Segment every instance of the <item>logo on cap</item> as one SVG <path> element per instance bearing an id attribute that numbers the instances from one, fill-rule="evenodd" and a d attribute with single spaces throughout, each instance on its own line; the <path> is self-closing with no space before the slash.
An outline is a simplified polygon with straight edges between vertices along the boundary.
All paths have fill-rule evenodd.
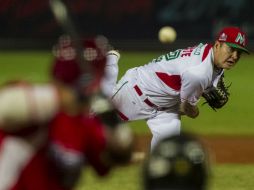
<path id="1" fill-rule="evenodd" d="M 235 40 L 236 43 L 240 43 L 241 45 L 245 46 L 245 36 L 239 32 Z"/>
<path id="2" fill-rule="evenodd" d="M 227 39 L 227 35 L 224 33 L 222 33 L 219 38 L 220 41 L 226 41 Z"/>

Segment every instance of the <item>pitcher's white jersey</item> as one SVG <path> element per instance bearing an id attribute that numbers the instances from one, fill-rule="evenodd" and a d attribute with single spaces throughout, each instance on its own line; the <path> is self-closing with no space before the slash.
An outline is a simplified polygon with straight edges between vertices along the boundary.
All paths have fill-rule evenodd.
<path id="1" fill-rule="evenodd" d="M 223 72 L 217 73 L 213 72 L 213 57 L 212 46 L 208 44 L 202 44 L 202 43 L 197 46 L 184 49 L 180 49 L 161 56 L 150 63 L 146 65 L 139 67 L 135 68 L 137 73 L 137 84 L 141 91 L 147 96 L 151 102 L 159 107 L 169 107 L 173 106 L 181 101 L 185 101 L 186 100 L 193 105 L 195 105 L 206 88 L 207 89 L 212 84 L 215 79 L 220 77 Z"/>
<path id="2" fill-rule="evenodd" d="M 120 117 L 124 120 L 136 120 L 145 119 L 153 135 L 151 143 L 151 150 L 160 139 L 172 135 L 180 134 L 181 116 L 179 112 L 180 103 L 186 101 L 193 105 L 196 105 L 203 92 L 211 86 L 216 86 L 219 79 L 223 73 L 223 70 L 216 71 L 214 68 L 213 59 L 213 53 L 212 46 L 208 44 L 200 44 L 196 46 L 184 49 L 180 49 L 161 56 L 146 65 L 129 69 L 121 79 L 115 84 L 117 77 L 112 71 L 118 70 L 118 60 L 117 56 L 109 55 L 107 64 L 109 75 L 111 80 L 106 80 L 104 83 L 104 89 L 115 86 L 110 97 L 112 101 L 119 113 Z M 110 92 L 109 88 L 106 92 Z"/>

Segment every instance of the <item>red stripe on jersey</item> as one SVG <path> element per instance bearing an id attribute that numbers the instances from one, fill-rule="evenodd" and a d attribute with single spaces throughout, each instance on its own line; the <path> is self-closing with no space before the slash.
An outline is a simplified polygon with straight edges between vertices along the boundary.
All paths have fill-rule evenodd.
<path id="1" fill-rule="evenodd" d="M 123 121 L 128 121 L 130 119 L 128 117 L 123 114 L 123 113 L 118 110 L 117 111 L 117 112 L 120 117 Z"/>
<path id="2" fill-rule="evenodd" d="M 153 107 L 158 107 L 156 105 L 151 102 L 147 97 L 144 101 L 148 106 Z"/>
<path id="3" fill-rule="evenodd" d="M 202 62 L 205 60 L 209 52 L 212 47 L 212 45 L 208 44 L 207 45 L 204 50 L 202 58 Z"/>
<path id="4" fill-rule="evenodd" d="M 179 91 L 181 87 L 181 79 L 180 75 L 169 75 L 166 73 L 156 72 L 156 75 L 168 86 L 173 89 L 177 91 Z"/>
<path id="5" fill-rule="evenodd" d="M 141 96 L 143 94 L 139 87 L 136 85 L 135 84 L 134 88 L 138 95 Z"/>

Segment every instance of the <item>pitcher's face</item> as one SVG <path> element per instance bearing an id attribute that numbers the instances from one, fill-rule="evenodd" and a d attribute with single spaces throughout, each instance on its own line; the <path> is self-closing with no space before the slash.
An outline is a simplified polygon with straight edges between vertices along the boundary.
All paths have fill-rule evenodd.
<path id="1" fill-rule="evenodd" d="M 213 49 L 214 51 L 214 63 L 216 67 L 228 70 L 235 66 L 238 61 L 239 60 L 242 53 L 241 51 L 235 48 L 228 46 L 226 43 L 222 42 L 216 41 Z"/>

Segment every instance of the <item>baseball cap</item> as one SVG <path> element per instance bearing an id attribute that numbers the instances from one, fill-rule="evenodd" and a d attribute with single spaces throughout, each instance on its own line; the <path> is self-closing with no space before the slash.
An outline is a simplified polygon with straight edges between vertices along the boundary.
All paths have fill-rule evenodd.
<path id="1" fill-rule="evenodd" d="M 219 33 L 217 37 L 217 40 L 220 42 L 224 42 L 229 46 L 240 50 L 248 54 L 249 54 L 249 52 L 246 48 L 247 42 L 247 37 L 245 33 L 240 28 L 232 26 L 228 27 L 226 27 L 222 29 Z"/>

